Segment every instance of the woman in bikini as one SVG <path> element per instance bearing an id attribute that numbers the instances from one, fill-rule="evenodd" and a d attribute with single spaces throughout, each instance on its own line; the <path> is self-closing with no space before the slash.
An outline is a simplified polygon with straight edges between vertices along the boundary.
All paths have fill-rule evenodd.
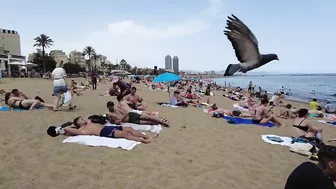
<path id="1" fill-rule="evenodd" d="M 318 135 L 317 134 L 322 132 L 322 129 L 320 129 L 314 126 L 308 121 L 309 113 L 308 109 L 302 109 L 298 110 L 298 117 L 294 120 L 293 125 L 293 126 L 298 136 L 295 137 L 314 138 Z M 320 138 L 319 136 L 318 138 Z"/>
<path id="2" fill-rule="evenodd" d="M 261 103 L 257 108 L 256 106 L 255 112 L 253 118 L 253 122 L 256 124 L 263 124 L 271 121 L 272 122 L 273 122 L 280 126 L 284 126 L 283 125 L 280 121 L 275 115 L 271 113 L 272 109 L 272 107 L 269 109 L 267 109 L 267 106 L 269 102 L 267 99 L 263 99 L 262 98 Z"/>
<path id="3" fill-rule="evenodd" d="M 44 107 L 53 108 L 54 106 L 55 105 L 43 103 L 41 101 L 34 99 L 25 99 L 21 97 L 16 97 L 11 93 L 6 93 L 5 98 L 5 102 L 9 107 L 17 109 L 21 109 L 30 110 L 40 107 Z"/>

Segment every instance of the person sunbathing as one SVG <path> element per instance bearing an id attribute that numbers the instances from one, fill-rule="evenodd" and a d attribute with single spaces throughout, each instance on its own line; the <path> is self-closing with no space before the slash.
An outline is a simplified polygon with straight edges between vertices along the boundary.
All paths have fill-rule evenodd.
<path id="1" fill-rule="evenodd" d="M 169 104 L 171 105 L 180 106 L 184 106 L 184 107 L 188 106 L 188 104 L 181 96 L 179 91 L 174 91 L 174 92 L 173 96 L 172 96 Z"/>
<path id="2" fill-rule="evenodd" d="M 71 80 L 71 87 L 75 90 L 79 90 L 77 91 L 81 90 L 85 90 L 87 88 L 85 86 L 81 86 L 77 84 L 74 80 Z"/>
<path id="3" fill-rule="evenodd" d="M 6 90 L 2 89 L 0 89 L 0 94 L 5 94 L 6 92 Z"/>
<path id="4" fill-rule="evenodd" d="M 122 101 L 119 101 L 116 107 L 117 108 L 121 109 L 124 112 L 134 112 L 140 114 L 146 114 L 150 116 L 152 115 L 157 116 L 158 114 L 158 112 L 152 112 L 137 110 L 135 110 L 129 107 L 129 106 L 126 102 L 125 100 L 120 100 Z M 113 113 L 114 111 L 115 113 L 115 105 L 112 101 L 108 101 L 106 106 L 109 112 Z"/>
<path id="5" fill-rule="evenodd" d="M 144 100 L 137 94 L 136 93 L 136 89 L 137 91 L 136 87 L 132 87 L 131 89 L 131 93 L 125 96 L 124 98 L 127 102 L 127 103 L 132 109 L 139 110 L 146 110 L 147 108 L 147 104 L 142 102 Z"/>
<path id="6" fill-rule="evenodd" d="M 127 104 L 120 105 L 115 108 L 113 103 L 112 107 L 108 107 L 109 111 L 106 116 L 108 120 L 112 123 L 120 125 L 122 123 L 131 123 L 145 125 L 153 125 L 160 124 L 166 127 L 169 127 L 169 122 L 164 118 L 158 118 L 157 116 L 146 113 L 139 114 L 139 112 L 135 112 L 131 109 L 127 109 L 129 108 Z M 121 100 L 119 102 L 124 103 Z"/>
<path id="7" fill-rule="evenodd" d="M 20 109 L 30 110 L 41 107 L 53 108 L 53 105 L 51 104 L 47 104 L 38 100 L 34 99 L 27 99 L 20 97 L 13 96 L 15 95 L 11 93 L 6 93 L 5 98 L 5 103 L 10 107 Z"/>
<path id="8" fill-rule="evenodd" d="M 131 127 L 113 126 L 104 126 L 100 124 L 92 123 L 89 119 L 87 120 L 81 117 L 78 117 L 74 119 L 73 123 L 76 128 L 74 128 L 70 126 L 64 128 L 65 134 L 70 135 L 91 135 L 110 138 L 124 138 L 126 139 L 144 143 L 149 143 L 154 142 L 158 135 L 145 135 L 140 132 L 136 131 L 132 128 Z"/>
<path id="9" fill-rule="evenodd" d="M 297 117 L 297 111 L 296 109 L 292 109 L 292 105 L 291 104 L 287 104 L 284 111 L 282 110 L 280 110 L 280 116 L 278 117 L 286 119 L 290 118 L 288 119 L 293 119 Z"/>
<path id="10" fill-rule="evenodd" d="M 262 99 L 260 105 L 256 107 L 255 112 L 253 118 L 253 122 L 256 124 L 263 124 L 269 122 L 273 122 L 279 126 L 281 126 L 283 125 L 279 119 L 272 113 L 272 107 L 269 109 L 267 109 L 267 106 L 269 102 L 267 99 Z"/>
<path id="11" fill-rule="evenodd" d="M 297 135 L 296 137 L 313 138 L 318 138 L 322 141 L 321 136 L 322 129 L 320 129 L 312 125 L 308 120 L 309 116 L 309 112 L 308 109 L 302 109 L 298 110 L 298 117 L 294 120 L 293 124 L 294 130 L 295 130 Z"/>
<path id="12" fill-rule="evenodd" d="M 242 112 L 238 110 L 227 110 L 220 108 L 217 107 L 216 104 L 214 104 L 208 108 L 208 113 L 212 113 L 213 115 L 213 117 L 223 117 L 224 115 L 228 116 L 237 117 L 253 117 L 253 112 Z"/>

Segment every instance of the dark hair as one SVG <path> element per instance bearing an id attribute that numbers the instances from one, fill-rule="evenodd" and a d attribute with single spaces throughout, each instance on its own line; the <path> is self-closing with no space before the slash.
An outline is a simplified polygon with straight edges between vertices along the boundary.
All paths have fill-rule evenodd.
<path id="1" fill-rule="evenodd" d="M 10 92 L 15 93 L 20 91 L 17 89 L 12 89 L 12 91 Z"/>
<path id="2" fill-rule="evenodd" d="M 261 100 L 261 104 L 268 104 L 269 103 L 268 99 L 265 98 Z"/>
<path id="3" fill-rule="evenodd" d="M 180 92 L 178 91 L 174 91 L 174 94 L 180 94 Z"/>
<path id="4" fill-rule="evenodd" d="M 77 117 L 73 120 L 73 124 L 77 127 L 75 128 L 79 128 L 78 120 L 82 117 L 80 116 L 78 117 Z"/>
<path id="5" fill-rule="evenodd" d="M 291 104 L 287 104 L 286 107 L 287 109 L 291 109 L 292 105 Z"/>
<path id="6" fill-rule="evenodd" d="M 114 102 L 110 101 L 108 101 L 106 106 L 109 107 L 110 107 L 114 106 Z"/>
<path id="7" fill-rule="evenodd" d="M 238 110 L 234 110 L 233 112 L 232 110 L 232 115 L 235 116 L 239 117 L 240 114 L 243 114 Z"/>
<path id="8" fill-rule="evenodd" d="M 131 89 L 133 90 L 137 90 L 136 87 L 133 86 Z"/>
<path id="9" fill-rule="evenodd" d="M 308 109 L 300 109 L 299 111 L 298 109 L 298 114 L 299 118 L 301 118 L 307 115 L 308 115 L 309 112 Z"/>
<path id="10" fill-rule="evenodd" d="M 255 95 L 255 93 L 250 93 L 250 97 L 256 96 Z"/>
<path id="11" fill-rule="evenodd" d="M 9 92 L 5 94 L 5 104 L 7 104 L 8 106 L 8 101 L 10 97 L 11 93 Z"/>
<path id="12" fill-rule="evenodd" d="M 311 101 L 315 101 L 316 103 L 317 99 L 315 98 Z"/>
<path id="13" fill-rule="evenodd" d="M 320 148 L 318 153 L 318 157 L 319 165 L 323 168 L 321 169 L 326 169 L 329 161 L 332 160 L 336 160 L 336 147 L 334 146 L 322 144 Z"/>
<path id="14" fill-rule="evenodd" d="M 120 102 L 123 98 L 123 97 L 120 93 L 117 97 L 117 101 Z"/>

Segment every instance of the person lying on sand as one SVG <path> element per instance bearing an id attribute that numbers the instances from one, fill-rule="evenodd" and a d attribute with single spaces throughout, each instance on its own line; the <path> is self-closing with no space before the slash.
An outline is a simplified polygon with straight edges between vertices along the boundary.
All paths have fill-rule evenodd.
<path id="1" fill-rule="evenodd" d="M 253 118 L 253 122 L 256 124 L 263 124 L 269 122 L 273 122 L 279 126 L 283 126 L 283 125 L 279 119 L 272 113 L 272 107 L 269 109 L 267 109 L 267 107 L 268 103 L 269 103 L 267 99 L 262 99 L 260 105 L 256 107 L 255 112 Z"/>
<path id="2" fill-rule="evenodd" d="M 21 98 L 28 100 L 29 99 L 33 99 L 31 98 L 27 97 L 25 94 L 17 89 L 12 89 L 12 92 L 10 92 L 14 95 L 13 96 Z M 34 98 L 34 99 L 38 100 L 43 103 L 45 102 L 41 97 L 37 96 Z"/>
<path id="3" fill-rule="evenodd" d="M 9 107 L 14 108 L 21 109 L 30 110 L 41 107 L 53 108 L 53 105 L 51 104 L 47 104 L 35 99 L 26 99 L 21 97 L 17 97 L 12 93 L 6 93 L 5 98 L 5 102 Z"/>
<path id="4" fill-rule="evenodd" d="M 129 106 L 130 107 L 133 109 L 138 110 L 146 110 L 148 105 L 147 104 L 142 102 L 143 101 L 142 97 L 141 97 L 137 94 L 136 93 L 136 89 L 137 91 L 136 87 L 132 87 L 131 89 L 131 93 L 125 96 L 124 98 Z"/>
<path id="5" fill-rule="evenodd" d="M 227 110 L 220 108 L 217 107 L 216 104 L 214 104 L 208 108 L 208 113 L 212 113 L 214 117 L 223 117 L 225 115 L 235 117 L 253 117 L 253 112 L 242 112 L 238 110 Z"/>
<path id="6" fill-rule="evenodd" d="M 135 110 L 129 107 L 129 106 L 126 102 L 125 100 L 121 100 L 121 102 L 120 100 L 115 108 L 115 105 L 112 101 L 108 101 L 107 104 L 107 108 L 110 113 L 111 113 L 115 112 L 116 108 L 120 109 L 124 112 L 134 112 L 140 114 L 146 114 L 150 116 L 152 115 L 154 116 L 158 116 L 158 112 L 151 112 L 147 111 Z"/>
<path id="7" fill-rule="evenodd" d="M 169 122 L 164 118 L 159 118 L 155 115 L 151 115 L 147 113 L 138 114 L 140 113 L 138 112 L 134 112 L 125 102 L 119 101 L 120 102 L 125 104 L 123 104 L 118 105 L 115 109 L 113 102 L 107 105 L 109 110 L 109 112 L 106 116 L 109 121 L 114 124 L 120 125 L 122 123 L 131 123 L 143 125 L 153 125 L 160 124 L 166 127 L 169 127 Z"/>
<path id="8" fill-rule="evenodd" d="M 294 137 L 314 138 L 318 138 L 321 140 L 322 140 L 321 135 L 322 129 L 320 129 L 312 125 L 308 120 L 309 116 L 309 112 L 308 109 L 302 109 L 298 110 L 298 117 L 294 120 L 293 125 L 294 129 L 296 132 L 297 136 Z"/>
<path id="9" fill-rule="evenodd" d="M 77 127 L 75 128 L 74 128 L 70 126 L 64 128 L 65 133 L 69 135 L 91 135 L 110 138 L 124 138 L 126 139 L 144 143 L 149 143 L 154 142 L 158 135 L 156 134 L 151 136 L 142 134 L 141 132 L 136 131 L 132 128 L 130 127 L 114 126 L 104 126 L 100 124 L 92 123 L 88 118 L 87 120 L 81 117 L 78 117 L 74 119 L 73 124 Z"/>

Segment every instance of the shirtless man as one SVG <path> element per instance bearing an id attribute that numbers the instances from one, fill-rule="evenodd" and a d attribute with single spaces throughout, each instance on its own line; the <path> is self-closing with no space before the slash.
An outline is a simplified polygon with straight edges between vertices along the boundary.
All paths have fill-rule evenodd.
<path id="1" fill-rule="evenodd" d="M 142 102 L 143 99 L 137 94 L 136 93 L 136 89 L 137 91 L 136 87 L 132 87 L 131 89 L 131 93 L 126 96 L 125 99 L 126 100 L 128 105 L 133 109 L 138 110 L 146 110 L 147 108 L 147 104 Z"/>
<path id="2" fill-rule="evenodd" d="M 156 116 L 145 113 L 139 114 L 139 112 L 134 112 L 125 102 L 121 101 L 115 109 L 114 104 L 111 100 L 107 105 L 109 110 L 109 112 L 106 116 L 110 123 L 113 123 L 119 125 L 123 122 L 124 123 L 131 123 L 145 125 L 153 125 L 160 124 L 166 127 L 169 127 L 169 122 L 165 119 L 161 119 Z"/>
<path id="3" fill-rule="evenodd" d="M 77 127 L 75 128 L 74 128 L 70 126 L 64 128 L 65 134 L 72 135 L 93 135 L 102 137 L 115 138 L 124 138 L 126 139 L 144 143 L 150 143 L 154 141 L 157 137 L 157 135 L 149 136 L 143 134 L 137 131 L 130 127 L 112 126 L 106 126 L 102 127 L 102 125 L 93 123 L 89 120 L 86 120 L 81 117 L 78 117 L 74 119 L 73 124 Z"/>
<path id="4" fill-rule="evenodd" d="M 253 122 L 256 124 L 262 124 L 266 123 L 270 121 L 275 123 L 281 126 L 283 125 L 280 121 L 275 115 L 271 113 L 273 107 L 272 107 L 269 109 L 267 109 L 267 104 L 270 102 L 266 99 L 262 99 L 261 102 L 261 104 L 257 107 L 255 109 L 255 113 L 253 117 Z"/>

